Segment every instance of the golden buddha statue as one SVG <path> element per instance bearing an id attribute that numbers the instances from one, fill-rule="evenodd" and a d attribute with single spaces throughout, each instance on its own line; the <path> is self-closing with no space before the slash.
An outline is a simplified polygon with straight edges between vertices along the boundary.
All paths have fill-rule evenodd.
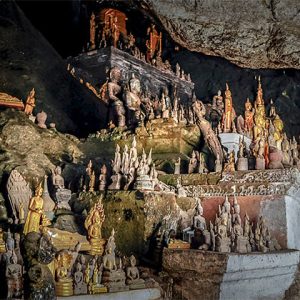
<path id="1" fill-rule="evenodd" d="M 40 183 L 38 187 L 36 188 L 35 192 L 35 196 L 30 200 L 28 213 L 23 231 L 25 235 L 30 232 L 39 232 L 40 230 L 40 226 L 41 220 L 43 213 L 43 198 L 41 197 L 43 192 L 42 184 Z"/>
<path id="2" fill-rule="evenodd" d="M 260 106 L 264 106 L 263 93 L 261 82 L 261 79 L 259 75 L 258 80 L 258 85 L 257 94 L 255 102 L 255 109 Z"/>
<path id="3" fill-rule="evenodd" d="M 245 111 L 244 115 L 245 119 L 244 128 L 246 135 L 252 138 L 253 134 L 253 130 L 254 122 L 253 117 L 254 119 L 254 113 L 253 111 L 252 104 L 249 99 L 248 97 L 245 103 Z"/>
<path id="4" fill-rule="evenodd" d="M 225 101 L 225 110 L 223 114 L 222 120 L 223 132 L 226 133 L 232 132 L 236 132 L 236 130 L 234 120 L 236 116 L 235 109 L 234 111 L 232 100 L 231 92 L 227 83 L 226 82 Z"/>
<path id="5" fill-rule="evenodd" d="M 273 119 L 274 130 L 275 128 L 274 137 L 276 145 L 276 149 L 277 147 L 280 151 L 282 147 L 281 146 L 283 138 L 283 130 L 284 126 L 282 121 L 278 114 L 276 114 L 274 120 Z"/>
<path id="6" fill-rule="evenodd" d="M 228 161 L 229 162 L 225 163 L 224 167 L 223 172 L 233 173 L 235 170 L 235 154 L 234 150 L 232 150 L 229 155 Z"/>
<path id="7" fill-rule="evenodd" d="M 102 255 L 104 251 L 104 247 L 105 241 L 102 237 L 101 228 L 102 230 L 102 225 L 105 219 L 104 208 L 103 209 L 102 198 L 103 196 L 101 195 L 98 201 L 93 207 L 90 211 L 85 221 L 84 225 L 88 233 L 88 239 L 91 245 L 91 249 L 90 254 L 93 255 Z"/>
<path id="8" fill-rule="evenodd" d="M 93 192 L 94 191 L 95 181 L 95 173 L 93 170 L 90 177 L 89 186 L 89 192 Z"/>

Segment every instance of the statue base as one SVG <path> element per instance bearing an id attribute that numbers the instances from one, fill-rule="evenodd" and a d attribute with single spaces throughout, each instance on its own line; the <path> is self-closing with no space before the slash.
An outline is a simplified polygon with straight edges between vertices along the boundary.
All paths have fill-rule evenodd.
<path id="1" fill-rule="evenodd" d="M 129 290 L 129 286 L 125 286 L 127 285 L 123 286 L 108 286 L 108 289 L 109 293 L 114 292 L 128 291 Z"/>
<path id="2" fill-rule="evenodd" d="M 256 162 L 255 169 L 258 170 L 265 170 L 265 159 L 263 158 L 256 158 Z"/>
<path id="3" fill-rule="evenodd" d="M 139 190 L 148 190 L 153 191 L 154 189 L 154 184 L 153 180 L 148 176 L 150 175 L 142 175 L 138 176 L 134 185 L 134 189 Z"/>
<path id="4" fill-rule="evenodd" d="M 104 246 L 106 242 L 106 240 L 102 239 L 91 239 L 90 241 L 91 249 L 88 253 L 91 255 L 97 255 L 102 256 L 104 252 Z"/>
<path id="5" fill-rule="evenodd" d="M 94 294 L 107 293 L 108 292 L 107 287 L 106 287 L 102 285 L 96 285 L 92 284 L 90 288 L 89 294 L 90 292 L 90 294 Z"/>
<path id="6" fill-rule="evenodd" d="M 246 145 L 246 150 L 249 150 L 250 145 L 252 141 L 251 139 L 243 135 L 236 133 L 221 133 L 217 136 L 219 136 L 222 146 L 226 147 L 228 149 L 228 153 L 230 153 L 233 149 L 235 153 L 235 162 L 237 159 L 237 154 L 239 150 L 239 143 L 240 139 L 244 139 L 244 141 Z"/>
<path id="7" fill-rule="evenodd" d="M 57 294 L 58 298 L 59 296 L 64 297 L 72 296 L 73 294 L 73 280 L 71 279 L 67 279 L 64 281 L 59 281 L 55 283 L 56 296 Z"/>
<path id="8" fill-rule="evenodd" d="M 5 244 L 0 244 L 0 253 L 5 253 L 6 252 L 6 248 Z"/>
<path id="9" fill-rule="evenodd" d="M 237 170 L 240 171 L 244 171 L 248 170 L 248 158 L 238 158 L 237 163 Z"/>
<path id="10" fill-rule="evenodd" d="M 144 289 L 145 287 L 145 283 L 143 282 L 139 282 L 141 283 L 133 283 L 128 285 L 130 290 L 140 289 Z"/>
<path id="11" fill-rule="evenodd" d="M 175 241 L 171 241 L 168 245 L 168 248 L 173 249 L 190 249 L 190 243 L 184 241 L 178 240 L 173 240 Z"/>
<path id="12" fill-rule="evenodd" d="M 229 253 L 231 252 L 230 245 L 231 247 L 231 243 L 230 238 L 226 237 L 228 238 L 217 239 L 216 242 L 216 251 L 219 252 L 225 253 Z"/>

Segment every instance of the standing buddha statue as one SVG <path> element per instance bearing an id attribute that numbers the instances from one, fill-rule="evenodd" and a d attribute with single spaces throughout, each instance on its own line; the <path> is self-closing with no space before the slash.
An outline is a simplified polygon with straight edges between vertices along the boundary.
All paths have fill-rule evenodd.
<path id="1" fill-rule="evenodd" d="M 236 132 L 236 130 L 234 120 L 236 116 L 235 109 L 234 111 L 232 100 L 231 92 L 227 83 L 226 82 L 225 101 L 225 110 L 223 114 L 222 120 L 223 130 L 224 133 Z"/>
<path id="2" fill-rule="evenodd" d="M 252 105 L 248 97 L 245 103 L 245 115 L 244 113 L 245 121 L 244 130 L 246 135 L 251 138 L 253 137 L 253 132 L 254 120 L 253 122 L 254 113 L 252 107 Z"/>
<path id="3" fill-rule="evenodd" d="M 35 192 L 35 196 L 30 200 L 29 209 L 24 228 L 24 231 L 23 231 L 25 235 L 29 233 L 30 232 L 39 232 L 39 230 L 42 218 L 43 212 L 43 202 L 44 202 L 42 197 L 43 189 L 41 183 L 40 183 Z"/>

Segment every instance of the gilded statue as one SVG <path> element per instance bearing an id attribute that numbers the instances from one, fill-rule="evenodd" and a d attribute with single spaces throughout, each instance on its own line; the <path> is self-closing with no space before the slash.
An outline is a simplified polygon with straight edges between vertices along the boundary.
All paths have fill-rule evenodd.
<path id="1" fill-rule="evenodd" d="M 24 229 L 23 231 L 25 235 L 29 233 L 30 232 L 39 232 L 40 230 L 40 226 L 42 218 L 43 212 L 43 200 L 42 196 L 43 190 L 41 182 L 37 188 L 36 188 L 35 192 L 35 196 L 30 200 L 29 209 L 25 224 Z"/>
<path id="2" fill-rule="evenodd" d="M 105 242 L 102 238 L 102 225 L 105 219 L 104 209 L 103 207 L 102 200 L 103 196 L 100 196 L 99 200 L 94 205 L 86 218 L 84 225 L 87 231 L 88 235 L 88 239 L 91 245 L 91 254 L 96 255 L 102 255 L 104 250 L 103 246 Z"/>
<path id="3" fill-rule="evenodd" d="M 254 119 L 254 113 L 251 102 L 250 101 L 248 97 L 245 103 L 244 124 L 244 131 L 247 136 L 251 138 L 253 137 L 253 130 L 254 122 L 253 117 Z"/>
<path id="4" fill-rule="evenodd" d="M 228 161 L 224 164 L 224 168 L 223 170 L 224 172 L 228 172 L 231 173 L 235 171 L 235 155 L 234 150 L 232 150 L 229 155 Z"/>
<path id="5" fill-rule="evenodd" d="M 282 147 L 281 146 L 283 138 L 283 130 L 284 126 L 282 121 L 278 114 L 276 114 L 274 120 L 273 119 L 274 130 L 275 128 L 274 137 L 277 149 L 281 150 Z"/>
<path id="6" fill-rule="evenodd" d="M 225 109 L 223 114 L 222 121 L 223 128 L 222 128 L 224 133 L 235 132 L 236 132 L 235 124 L 234 121 L 236 117 L 236 115 L 233 105 L 232 99 L 231 92 L 227 83 L 226 82 L 225 101 Z"/>
<path id="7" fill-rule="evenodd" d="M 30 92 L 28 96 L 27 97 L 24 111 L 26 115 L 30 116 L 31 115 L 32 115 L 33 110 L 36 105 L 35 104 L 35 89 L 33 88 Z"/>

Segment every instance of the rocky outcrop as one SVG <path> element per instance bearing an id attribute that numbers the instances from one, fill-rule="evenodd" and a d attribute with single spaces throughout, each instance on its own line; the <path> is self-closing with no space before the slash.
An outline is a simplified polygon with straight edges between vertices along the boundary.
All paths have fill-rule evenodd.
<path id="1" fill-rule="evenodd" d="M 300 2 L 296 0 L 275 0 L 249 1 L 213 0 L 142 0 L 141 6 L 157 17 L 174 40 L 187 49 L 203 53 L 207 55 L 220 56 L 242 67 L 255 68 L 300 68 Z"/>

